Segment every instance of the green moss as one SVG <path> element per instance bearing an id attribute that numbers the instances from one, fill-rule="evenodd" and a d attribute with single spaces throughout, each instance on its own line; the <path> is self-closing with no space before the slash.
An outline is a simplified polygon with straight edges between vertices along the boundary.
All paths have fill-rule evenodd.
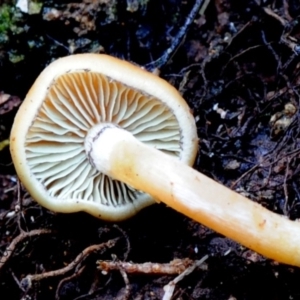
<path id="1" fill-rule="evenodd" d="M 13 51 L 9 51 L 8 54 L 9 56 L 9 60 L 13 63 L 17 63 L 23 60 L 24 60 L 25 56 L 22 54 L 16 53 L 18 52 L 11 50 Z"/>
<path id="2" fill-rule="evenodd" d="M 17 22 L 20 20 L 21 16 L 17 9 L 12 5 L 6 4 L 2 4 L 0 7 L 0 43 L 8 40 L 8 33 L 11 32 L 16 33 L 21 32 L 22 28 L 17 26 Z"/>
<path id="3" fill-rule="evenodd" d="M 12 7 L 7 4 L 4 4 L 0 6 L 0 34 L 7 33 L 5 32 L 13 26 L 13 7 Z"/>
<path id="4" fill-rule="evenodd" d="M 42 8 L 43 4 L 42 2 L 36 1 L 30 1 L 29 4 L 29 12 L 27 13 L 32 14 L 39 14 Z"/>

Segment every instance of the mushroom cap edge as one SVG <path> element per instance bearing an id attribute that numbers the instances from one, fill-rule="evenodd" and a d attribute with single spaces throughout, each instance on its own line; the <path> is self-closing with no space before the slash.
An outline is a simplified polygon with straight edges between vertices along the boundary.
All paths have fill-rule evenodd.
<path id="1" fill-rule="evenodd" d="M 145 194 L 140 200 L 138 206 L 131 204 L 118 209 L 118 211 L 115 215 L 110 207 L 97 203 L 82 201 L 79 199 L 75 199 L 64 201 L 57 201 L 47 194 L 43 185 L 36 180 L 26 164 L 25 141 L 26 134 L 34 119 L 38 110 L 47 94 L 48 88 L 57 77 L 66 73 L 82 70 L 101 73 L 128 86 L 155 97 L 174 107 L 175 100 L 180 112 L 173 111 L 180 125 L 188 124 L 188 126 L 184 131 L 183 141 L 187 146 L 188 150 L 181 159 L 185 164 L 192 165 L 195 159 L 198 148 L 198 140 L 195 123 L 194 119 L 187 104 L 176 89 L 163 79 L 128 62 L 103 54 L 77 54 L 57 59 L 45 68 L 36 80 L 26 96 L 16 115 L 14 123 L 11 132 L 11 143 L 10 148 L 13 161 L 19 177 L 34 199 L 38 199 L 43 206 L 54 211 L 65 212 L 70 212 L 85 211 L 99 218 L 112 221 L 116 221 L 128 218 L 153 202 L 149 200 L 149 196 Z"/>

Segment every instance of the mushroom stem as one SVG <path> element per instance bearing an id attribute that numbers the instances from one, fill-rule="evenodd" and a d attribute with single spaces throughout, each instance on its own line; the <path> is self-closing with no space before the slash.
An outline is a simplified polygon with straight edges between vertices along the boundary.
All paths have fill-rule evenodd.
<path id="1" fill-rule="evenodd" d="M 268 210 L 207 177 L 182 163 L 178 160 L 150 147 L 143 144 L 137 140 L 128 132 L 113 125 L 104 124 L 93 130 L 86 142 L 87 151 L 91 162 L 98 170 L 137 189 L 150 194 L 158 201 L 164 202 L 169 206 L 189 217 L 263 255 L 282 263 L 300 266 L 300 223 L 291 221 Z"/>

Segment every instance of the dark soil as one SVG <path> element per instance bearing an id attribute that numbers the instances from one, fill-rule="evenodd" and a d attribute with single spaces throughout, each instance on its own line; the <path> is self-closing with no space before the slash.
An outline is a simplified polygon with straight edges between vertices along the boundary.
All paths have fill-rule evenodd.
<path id="1" fill-rule="evenodd" d="M 209 255 L 203 267 L 196 269 L 177 284 L 172 299 L 239 299 L 300 299 L 299 279 L 300 269 L 268 260 L 160 204 L 147 208 L 134 218 L 118 224 L 110 224 L 83 213 L 69 215 L 52 213 L 36 204 L 18 181 L 12 163 L 7 142 L 15 114 L 22 100 L 37 76 L 51 61 L 59 57 L 82 52 L 106 53 L 127 60 L 151 70 L 159 67 L 160 75 L 180 90 L 192 109 L 196 119 L 200 143 L 199 152 L 194 168 L 272 210 L 293 220 L 300 218 L 299 148 L 300 144 L 300 63 L 299 25 L 300 7 L 297 1 L 229 0 L 207 0 L 201 14 L 197 14 L 187 29 L 184 25 L 197 1 L 162 0 L 82 1 L 44 1 L 41 11 L 35 14 L 22 13 L 11 6 L 11 1 L 0 1 L 0 20 L 4 20 L 3 7 L 9 12 L 5 15 L 9 26 L 0 22 L 0 254 L 0 299 L 163 299 L 164 288 L 176 275 L 134 273 L 125 275 L 124 269 L 104 273 L 97 269 L 96 260 L 125 261 L 142 265 L 147 262 L 168 263 L 175 258 L 197 260 Z M 59 271 L 30 282 L 27 275 L 44 274 L 55 269 Z M 168 60 L 160 59 L 170 47 L 175 48 Z M 175 39 L 183 29 L 184 38 Z M 178 47 L 171 47 L 179 40 Z"/>

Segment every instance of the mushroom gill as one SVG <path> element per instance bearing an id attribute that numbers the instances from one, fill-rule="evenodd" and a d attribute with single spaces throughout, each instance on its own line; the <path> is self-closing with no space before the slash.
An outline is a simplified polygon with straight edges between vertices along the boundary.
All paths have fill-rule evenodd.
<path id="1" fill-rule="evenodd" d="M 26 152 L 26 159 L 31 169 L 32 174 L 40 181 L 48 192 L 49 196 L 61 199 L 77 199 L 96 202 L 109 206 L 118 206 L 129 202 L 133 203 L 138 197 L 147 197 L 150 205 L 153 201 L 151 197 L 103 174 L 98 172 L 89 162 L 85 152 L 84 143 L 87 133 L 93 126 L 102 122 L 112 123 L 129 131 L 139 140 L 144 143 L 171 155 L 180 158 L 181 152 L 181 131 L 177 119 L 170 108 L 158 99 L 136 90 L 96 72 L 77 71 L 62 75 L 56 78 L 49 87 L 46 97 L 39 110 L 27 133 L 25 148 Z"/>

